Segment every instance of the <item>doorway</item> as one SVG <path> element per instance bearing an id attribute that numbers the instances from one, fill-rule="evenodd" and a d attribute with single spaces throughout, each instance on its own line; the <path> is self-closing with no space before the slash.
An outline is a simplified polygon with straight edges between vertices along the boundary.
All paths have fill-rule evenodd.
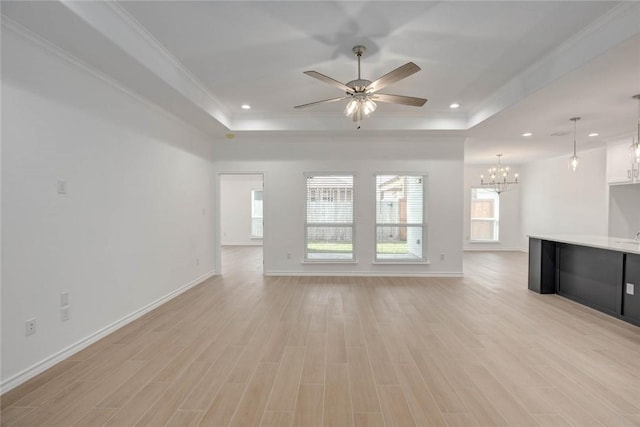
<path id="1" fill-rule="evenodd" d="M 221 273 L 238 270 L 257 272 L 263 273 L 264 205 L 264 173 L 220 173 L 219 178 L 220 212 L 220 231 L 219 236 Z M 237 256 L 238 253 L 251 253 L 252 257 Z"/>

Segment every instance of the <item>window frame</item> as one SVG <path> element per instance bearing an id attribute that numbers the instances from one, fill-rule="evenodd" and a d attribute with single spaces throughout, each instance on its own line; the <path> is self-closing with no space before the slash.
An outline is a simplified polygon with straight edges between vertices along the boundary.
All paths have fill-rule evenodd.
<path id="1" fill-rule="evenodd" d="M 472 217 L 473 207 L 474 200 L 484 200 L 480 199 L 474 198 L 474 190 L 480 190 L 491 194 L 491 191 L 481 187 L 473 186 L 475 187 L 471 187 L 470 195 L 469 216 L 469 243 L 500 243 L 500 196 L 498 195 L 492 199 L 497 201 L 497 207 L 494 207 L 494 218 L 476 218 Z M 481 239 L 473 238 L 472 233 L 472 225 L 474 221 L 479 221 L 494 222 L 494 231 L 495 239 Z"/>
<path id="2" fill-rule="evenodd" d="M 403 171 L 383 171 L 374 173 L 373 183 L 374 189 L 373 198 L 374 208 L 373 210 L 374 216 L 373 246 L 374 264 L 422 264 L 429 263 L 427 251 L 428 247 L 428 188 L 428 180 L 429 176 L 427 172 Z M 392 175 L 408 177 L 420 177 L 422 180 L 422 223 L 378 223 L 378 176 L 394 176 Z M 403 227 L 407 228 L 414 227 L 422 227 L 421 238 L 422 253 L 420 258 L 411 257 L 401 258 L 402 257 L 386 258 L 379 257 L 378 248 L 378 227 Z"/>
<path id="3" fill-rule="evenodd" d="M 347 263 L 356 263 L 356 229 L 355 206 L 356 196 L 355 186 L 356 180 L 356 173 L 352 171 L 332 171 L 310 172 L 308 171 L 303 173 L 304 181 L 304 238 L 303 255 L 304 253 L 303 263 L 315 263 L 313 264 L 326 263 L 331 264 L 338 263 L 342 264 Z M 350 223 L 308 223 L 308 203 L 310 196 L 308 189 L 307 180 L 317 176 L 325 176 L 348 177 L 352 178 L 351 197 L 351 204 L 352 214 Z M 351 228 L 351 258 L 309 258 L 308 247 L 308 229 L 311 227 L 340 227 Z M 324 200 L 325 188 L 314 190 L 314 201 Z M 339 202 L 340 192 L 336 190 L 337 199 Z M 326 196 L 331 196 L 328 192 Z"/>
<path id="4" fill-rule="evenodd" d="M 255 188 L 251 190 L 251 201 L 250 234 L 250 238 L 258 240 L 259 239 L 263 239 L 264 237 L 264 188 Z M 262 193 L 262 217 L 254 217 L 254 204 L 255 200 L 254 195 L 257 191 Z M 254 219 L 262 219 L 262 235 L 253 235 L 253 223 Z"/>

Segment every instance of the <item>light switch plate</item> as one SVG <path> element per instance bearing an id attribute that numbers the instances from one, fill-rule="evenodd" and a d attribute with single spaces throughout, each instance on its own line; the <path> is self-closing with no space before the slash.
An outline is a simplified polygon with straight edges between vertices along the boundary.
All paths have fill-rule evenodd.
<path id="1" fill-rule="evenodd" d="M 61 307 L 60 312 L 61 317 L 61 321 L 68 321 L 70 318 L 70 306 L 64 306 L 66 307 Z"/>
<path id="2" fill-rule="evenodd" d="M 65 180 L 63 179 L 58 179 L 57 182 L 57 193 L 60 194 L 66 194 L 67 192 L 67 184 Z"/>
<path id="3" fill-rule="evenodd" d="M 69 305 L 69 294 L 68 292 L 64 292 L 60 294 L 60 307 L 63 307 Z"/>
<path id="4" fill-rule="evenodd" d="M 626 283 L 626 294 L 630 295 L 634 295 L 634 284 L 630 283 Z"/>

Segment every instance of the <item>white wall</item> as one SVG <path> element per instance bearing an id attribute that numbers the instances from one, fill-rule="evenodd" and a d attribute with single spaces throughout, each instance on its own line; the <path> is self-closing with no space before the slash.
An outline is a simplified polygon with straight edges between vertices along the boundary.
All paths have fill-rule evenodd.
<path id="1" fill-rule="evenodd" d="M 216 147 L 215 170 L 230 173 L 263 171 L 265 190 L 265 233 L 263 241 L 264 249 L 265 274 L 290 274 L 429 275 L 462 274 L 463 140 L 416 141 L 394 141 L 390 138 L 374 137 L 358 139 L 352 138 L 315 138 L 261 141 L 252 139 L 246 141 L 240 136 L 232 141 L 221 142 Z M 427 254 L 430 264 L 374 264 L 375 220 L 375 172 L 403 172 L 428 173 L 428 207 Z M 329 264 L 303 263 L 304 251 L 305 171 L 354 172 L 355 176 L 354 189 L 356 226 L 355 233 L 355 251 L 356 263 Z"/>
<path id="2" fill-rule="evenodd" d="M 612 236 L 626 238 L 633 238 L 640 229 L 640 183 L 635 184 L 615 185 L 610 187 L 609 216 L 609 235 Z"/>
<path id="3" fill-rule="evenodd" d="M 114 327 L 129 320 L 150 305 L 199 281 L 214 271 L 212 146 L 204 137 L 187 126 L 11 30 L 2 28 L 2 45 L 2 389 L 6 391 Z M 69 292 L 72 318 L 65 322 L 60 321 L 60 292 Z M 37 334 L 25 337 L 25 320 L 37 318 Z M 66 179 L 68 194 L 56 194 L 57 179 Z"/>
<path id="4" fill-rule="evenodd" d="M 521 248 L 528 248 L 527 234 L 563 234 L 608 235 L 608 205 L 609 191 L 606 179 L 606 149 L 603 147 L 578 153 L 580 163 L 576 173 L 567 168 L 568 156 L 559 157 L 532 162 L 524 165 L 521 175 L 522 222 Z"/>
<path id="5" fill-rule="evenodd" d="M 221 241 L 222 245 L 262 245 L 262 239 L 251 238 L 251 190 L 262 190 L 263 179 L 261 174 L 242 174 L 238 175 L 230 174 L 224 174 L 220 176 L 220 205 Z"/>
<path id="6" fill-rule="evenodd" d="M 495 165 L 491 165 L 465 165 L 464 174 L 464 240 L 463 244 L 464 250 L 519 250 L 521 247 L 521 190 L 522 184 L 512 185 L 510 190 L 501 194 L 499 202 L 499 242 L 483 243 L 485 242 L 471 242 L 469 238 L 470 230 L 470 216 L 471 194 L 472 189 L 479 187 L 481 173 L 487 176 L 487 170 Z M 506 164 L 515 173 L 521 174 L 522 169 L 522 165 L 516 165 Z"/>

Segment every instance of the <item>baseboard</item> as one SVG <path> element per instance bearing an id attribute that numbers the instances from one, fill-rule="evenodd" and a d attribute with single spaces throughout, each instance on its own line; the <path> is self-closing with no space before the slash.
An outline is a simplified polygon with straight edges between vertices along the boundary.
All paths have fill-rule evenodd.
<path id="1" fill-rule="evenodd" d="M 301 276 L 308 277 L 312 276 L 325 277 L 342 277 L 346 276 L 351 277 L 463 277 L 463 272 L 388 272 L 366 271 L 353 271 L 349 272 L 341 271 L 324 271 L 320 272 L 296 271 L 286 271 L 271 270 L 263 272 L 265 276 Z"/>
<path id="2" fill-rule="evenodd" d="M 54 354 L 24 370 L 5 380 L 0 383 L 0 394 L 3 394 L 20 385 L 53 366 L 101 339 L 135 320 L 163 304 L 185 292 L 195 286 L 216 275 L 214 271 L 211 271 L 190 282 L 162 297 L 103 328 Z"/>

